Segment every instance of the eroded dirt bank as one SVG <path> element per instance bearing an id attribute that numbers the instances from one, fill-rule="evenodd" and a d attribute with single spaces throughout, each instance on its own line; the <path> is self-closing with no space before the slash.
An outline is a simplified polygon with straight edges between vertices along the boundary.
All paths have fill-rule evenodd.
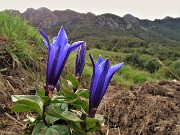
<path id="1" fill-rule="evenodd" d="M 121 88 L 115 87 L 110 87 L 107 92 L 105 97 L 99 109 L 99 113 L 104 114 L 106 121 L 106 125 L 105 132 L 108 133 L 109 131 L 109 135 L 180 135 L 180 81 L 163 81 L 159 82 L 148 82 L 141 86 L 140 87 L 136 86 L 133 87 L 129 90 L 125 90 Z"/>

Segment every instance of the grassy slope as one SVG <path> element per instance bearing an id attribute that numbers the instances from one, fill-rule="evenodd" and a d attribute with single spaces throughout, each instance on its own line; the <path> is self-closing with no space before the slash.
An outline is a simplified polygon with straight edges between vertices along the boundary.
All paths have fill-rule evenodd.
<path id="1" fill-rule="evenodd" d="M 37 73 L 41 73 L 41 71 L 44 75 L 44 58 L 46 58 L 43 54 L 45 48 L 41 46 L 42 44 L 40 40 L 41 37 L 38 32 L 35 28 L 29 26 L 27 22 L 23 21 L 22 21 L 20 17 L 15 17 L 11 15 L 7 15 L 6 13 L 2 13 L 0 16 L 1 21 L 0 24 L 0 33 L 1 35 L 5 35 L 8 39 L 8 43 L 7 43 L 5 48 L 1 49 L 0 52 L 5 52 L 12 61 L 12 62 L 9 66 L 6 62 L 6 59 L 2 59 L 1 61 L 4 61 L 0 70 L 6 68 L 10 71 L 20 67 L 27 69 L 26 71 L 30 71 L 29 75 L 32 76 L 36 77 Z M 141 84 L 145 82 L 146 81 L 151 80 L 155 81 L 161 79 L 165 79 L 159 75 L 157 74 L 159 73 L 154 74 L 151 74 L 145 71 L 140 70 L 131 66 L 126 63 L 125 64 L 120 71 L 114 75 L 113 80 L 120 84 L 127 86 L 129 86 L 135 84 Z M 86 65 L 83 74 L 85 79 L 89 82 L 91 77 L 92 71 L 92 67 L 91 62 L 89 57 L 89 53 L 91 53 L 96 61 L 97 61 L 97 59 L 100 54 L 105 58 L 109 58 L 111 62 L 111 65 L 117 64 L 125 60 L 125 58 L 127 54 L 126 53 L 107 51 L 102 50 L 98 49 L 92 49 L 87 51 Z M 67 64 L 66 69 L 67 73 L 74 72 L 74 66 L 72 66 L 74 62 L 75 56 L 75 52 L 71 54 Z"/>
<path id="2" fill-rule="evenodd" d="M 145 71 L 140 70 L 129 65 L 125 63 L 125 65 L 116 73 L 112 79 L 114 81 L 121 85 L 129 87 L 134 84 L 141 84 L 147 81 L 155 81 L 165 79 L 157 73 L 155 74 L 151 74 Z M 106 51 L 98 49 L 91 49 L 87 51 L 86 59 L 86 63 L 85 68 L 83 72 L 83 76 L 86 76 L 88 81 L 89 82 L 91 78 L 92 71 L 92 67 L 90 57 L 89 59 L 89 54 L 92 54 L 94 58 L 95 61 L 97 61 L 99 55 L 101 54 L 104 59 L 107 58 L 109 58 L 111 62 L 111 65 L 117 64 L 124 61 L 124 56 L 125 58 L 126 54 L 120 53 L 118 52 Z M 73 65 L 75 58 L 75 52 L 71 54 L 68 60 L 67 66 L 70 71 L 73 72 L 74 64 Z"/>
<path id="3" fill-rule="evenodd" d="M 11 75 L 13 74 L 17 71 L 26 70 L 24 71 L 28 74 L 25 75 L 29 77 L 32 79 L 36 80 L 38 75 L 44 74 L 44 72 L 45 64 L 43 63 L 44 59 L 44 53 L 45 47 L 42 47 L 42 43 L 40 40 L 41 37 L 38 31 L 34 28 L 29 25 L 28 26 L 28 22 L 22 20 L 19 16 L 15 16 L 11 14 L 5 12 L 1 12 L 0 17 L 0 35 L 1 39 L 3 37 L 7 39 L 8 40 L 4 41 L 0 40 L 0 70 L 2 74 L 7 75 Z M 19 76 L 26 76 L 23 74 Z"/>

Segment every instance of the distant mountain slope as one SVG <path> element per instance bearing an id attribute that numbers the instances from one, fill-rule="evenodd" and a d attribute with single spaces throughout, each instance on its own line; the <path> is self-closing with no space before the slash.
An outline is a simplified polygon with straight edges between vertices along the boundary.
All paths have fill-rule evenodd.
<path id="1" fill-rule="evenodd" d="M 148 20 L 142 20 L 129 14 L 125 15 L 122 17 L 112 14 L 108 13 L 100 15 L 96 15 L 92 13 L 80 13 L 73 11 L 69 9 L 62 11 L 56 10 L 52 11 L 44 7 L 37 9 L 29 8 L 23 13 L 21 15 L 24 19 L 28 20 L 33 26 L 41 28 L 45 31 L 52 36 L 56 35 L 62 25 L 65 27 L 66 31 L 71 39 L 79 39 L 77 40 L 85 39 L 94 45 L 96 41 L 97 42 L 102 42 L 108 40 L 115 39 L 121 37 L 130 37 L 128 38 L 134 37 L 147 42 L 156 43 L 163 45 L 180 46 L 180 18 L 175 18 L 167 17 L 161 20 L 156 20 L 152 21 Z M 18 11 L 15 11 L 16 14 L 20 14 Z"/>
<path id="2" fill-rule="evenodd" d="M 112 14 L 108 13 L 96 16 L 95 14 L 91 13 L 80 13 L 73 11 L 69 9 L 62 11 L 57 10 L 53 11 L 50 10 L 44 7 L 43 7 L 36 10 L 32 8 L 28 8 L 22 15 L 25 19 L 29 20 L 33 26 L 40 27 L 44 29 L 50 34 L 53 36 L 56 34 L 59 29 L 61 25 L 62 25 L 66 26 L 67 32 L 72 32 L 77 31 L 82 28 L 85 28 L 90 29 L 91 27 L 95 28 L 92 30 L 94 31 L 97 29 L 101 29 L 109 31 L 113 30 L 114 31 L 117 31 L 120 35 L 133 35 L 140 38 L 147 40 L 147 39 L 142 36 L 146 35 L 145 36 L 147 35 L 150 36 L 152 41 L 153 41 L 154 37 L 160 37 L 164 40 L 166 40 L 165 43 L 168 40 L 180 41 L 180 18 L 175 18 L 167 17 L 161 20 L 156 20 L 152 21 L 148 20 L 142 20 L 132 15 L 128 14 L 122 17 Z M 86 34 L 82 33 L 84 35 L 79 35 L 79 37 L 83 37 L 86 35 L 91 35 L 93 36 L 91 31 L 85 31 Z M 93 34 L 97 35 L 99 33 L 94 32 L 93 33 Z M 118 34 L 115 32 L 114 35 Z"/>
<path id="3" fill-rule="evenodd" d="M 161 68 L 157 59 L 162 61 L 165 65 L 170 67 L 171 70 L 180 74 L 179 70 L 180 48 L 180 42 L 179 38 L 180 30 L 180 18 L 175 18 L 167 17 L 161 20 L 156 20 L 152 21 L 148 20 L 142 20 L 132 15 L 128 14 L 122 17 L 112 14 L 108 13 L 96 16 L 92 13 L 85 14 L 76 12 L 71 10 L 57 11 L 52 11 L 46 8 L 35 9 L 29 8 L 23 13 L 16 11 L 8 11 L 13 13 L 13 15 L 20 15 L 24 19 L 30 24 L 36 27 L 41 28 L 51 37 L 57 36 L 57 34 L 61 26 L 64 26 L 68 36 L 69 42 L 70 44 L 74 41 L 81 40 L 86 41 L 87 45 L 87 49 L 92 48 L 96 48 L 100 50 L 106 50 L 115 52 L 120 53 L 124 55 L 121 60 L 141 70 L 145 70 L 151 73 L 159 72 L 164 75 L 168 77 L 173 76 L 165 69 Z M 37 36 L 39 42 L 41 37 Z M 108 55 L 104 53 L 105 57 Z M 19 39 L 22 36 L 18 36 Z M 118 55 L 116 58 L 119 59 Z"/>
<path id="4" fill-rule="evenodd" d="M 156 19 L 156 20 L 151 22 L 150 20 L 150 23 L 147 19 L 146 21 L 142 20 L 140 21 L 140 25 L 148 29 L 149 30 L 153 31 L 161 35 L 162 36 L 168 37 L 170 39 L 180 41 L 180 18 L 175 18 L 167 17 L 161 20 Z"/>

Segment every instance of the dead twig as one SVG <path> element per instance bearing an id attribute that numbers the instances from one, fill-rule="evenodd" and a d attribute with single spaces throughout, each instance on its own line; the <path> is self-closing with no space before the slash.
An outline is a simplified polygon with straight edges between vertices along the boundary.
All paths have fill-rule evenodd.
<path id="1" fill-rule="evenodd" d="M 13 120 L 22 126 L 25 127 L 22 123 L 18 121 L 10 115 L 7 113 L 4 114 L 9 117 L 9 118 Z"/>
<path id="2" fill-rule="evenodd" d="M 7 82 L 13 91 L 14 93 L 15 91 L 13 87 L 9 81 L 7 79 Z"/>

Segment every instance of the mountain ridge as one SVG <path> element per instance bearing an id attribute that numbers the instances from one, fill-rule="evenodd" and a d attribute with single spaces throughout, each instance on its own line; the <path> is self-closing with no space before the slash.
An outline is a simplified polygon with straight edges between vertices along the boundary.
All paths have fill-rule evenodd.
<path id="1" fill-rule="evenodd" d="M 67 33 L 78 33 L 80 36 L 75 35 L 74 37 L 70 35 L 73 39 L 81 37 L 82 38 L 91 35 L 91 37 L 102 34 L 110 32 L 112 37 L 112 35 L 117 36 L 117 35 L 134 36 L 144 40 L 150 40 L 147 38 L 151 37 L 156 43 L 156 38 L 162 38 L 163 42 L 171 42 L 171 40 L 174 42 L 180 42 L 180 17 L 174 18 L 168 16 L 163 19 L 156 19 L 153 21 L 146 19 L 140 19 L 130 14 L 127 14 L 122 17 L 114 14 L 109 13 L 105 13 L 100 15 L 96 15 L 90 12 L 86 13 L 80 13 L 69 9 L 63 10 L 56 10 L 52 11 L 45 7 L 42 7 L 38 9 L 28 8 L 25 12 L 21 13 L 15 10 L 13 11 L 17 14 L 20 14 L 23 18 L 29 21 L 33 26 L 41 28 L 45 31 L 52 36 L 55 36 L 61 26 L 65 26 Z M 101 32 L 104 31 L 104 33 Z"/>

